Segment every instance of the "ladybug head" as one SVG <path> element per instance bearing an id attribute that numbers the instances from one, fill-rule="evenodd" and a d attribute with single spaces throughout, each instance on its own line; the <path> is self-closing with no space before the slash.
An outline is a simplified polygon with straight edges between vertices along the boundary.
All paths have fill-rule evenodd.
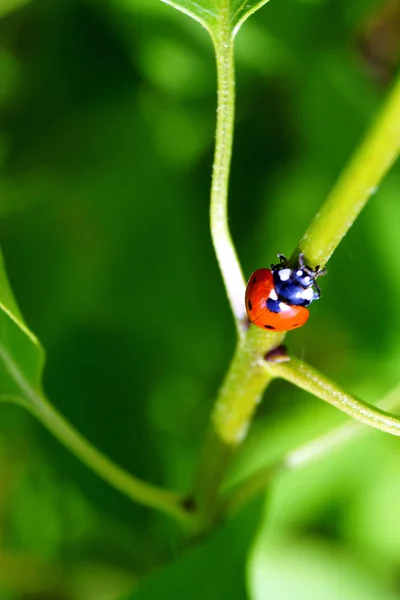
<path id="1" fill-rule="evenodd" d="M 326 269 L 324 268 L 321 269 L 319 265 L 314 269 L 305 264 L 304 259 L 304 255 L 305 254 L 301 253 L 298 258 L 299 264 L 298 268 L 292 271 L 292 276 L 291 274 L 292 281 L 304 288 L 307 288 L 315 284 L 315 279 L 320 276 L 326 274 Z"/>

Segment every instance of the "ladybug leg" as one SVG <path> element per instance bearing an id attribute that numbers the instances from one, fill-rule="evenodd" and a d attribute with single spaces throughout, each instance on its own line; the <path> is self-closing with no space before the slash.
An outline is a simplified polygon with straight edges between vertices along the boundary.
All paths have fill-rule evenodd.
<path id="1" fill-rule="evenodd" d="M 313 300 L 315 300 L 319 299 L 321 295 L 321 291 L 319 286 L 314 280 L 314 291 Z"/>
<path id="2" fill-rule="evenodd" d="M 305 266 L 304 257 L 304 253 L 300 253 L 298 257 L 299 266 L 302 270 Z"/>
<path id="3" fill-rule="evenodd" d="M 277 255 L 280 261 L 277 265 L 271 264 L 271 268 L 279 268 L 286 267 L 288 264 L 288 260 L 283 254 L 279 254 L 279 252 Z"/>

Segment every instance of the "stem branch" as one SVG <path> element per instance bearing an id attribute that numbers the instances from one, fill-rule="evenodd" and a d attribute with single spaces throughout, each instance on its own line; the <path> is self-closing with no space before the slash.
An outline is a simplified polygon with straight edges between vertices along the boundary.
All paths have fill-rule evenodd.
<path id="1" fill-rule="evenodd" d="M 183 507 L 181 498 L 176 494 L 143 481 L 135 477 L 117 465 L 92 445 L 63 418 L 39 390 L 31 386 L 19 368 L 7 352 L 0 349 L 0 357 L 6 369 L 17 384 L 21 392 L 21 396 L 8 394 L 0 396 L 1 401 L 10 402 L 22 406 L 28 410 L 62 443 L 85 464 L 109 484 L 133 500 L 143 505 L 156 509 L 187 523 L 191 518 Z"/>
<path id="2" fill-rule="evenodd" d="M 337 384 L 333 382 L 306 363 L 296 358 L 292 358 L 289 362 L 277 364 L 270 364 L 268 368 L 276 377 L 280 377 L 299 387 L 334 406 L 364 424 L 394 435 L 400 436 L 400 419 L 388 413 L 381 409 L 372 406 L 348 394 L 340 388 Z"/>
<path id="3" fill-rule="evenodd" d="M 188 522 L 190 518 L 183 507 L 181 499 L 176 493 L 158 487 L 138 479 L 117 465 L 92 445 L 64 419 L 44 397 L 37 397 L 34 406 L 30 405 L 29 410 L 51 433 L 88 467 L 109 484 L 132 500 L 150 508 L 158 510 L 174 517 L 179 520 Z"/>
<path id="4" fill-rule="evenodd" d="M 310 265 L 325 265 L 330 257 L 369 199 L 376 191 L 382 179 L 398 157 L 400 146 L 400 78 L 393 89 L 371 129 L 347 166 L 322 207 L 313 220 L 300 242 L 295 252 L 294 257 L 303 251 Z"/>

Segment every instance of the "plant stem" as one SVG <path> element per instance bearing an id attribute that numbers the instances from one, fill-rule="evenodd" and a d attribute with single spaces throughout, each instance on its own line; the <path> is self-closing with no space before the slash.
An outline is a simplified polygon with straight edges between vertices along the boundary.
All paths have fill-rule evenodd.
<path id="1" fill-rule="evenodd" d="M 377 190 L 378 185 L 398 156 L 400 147 L 400 78 L 392 90 L 377 119 L 329 195 L 326 201 L 311 223 L 300 242 L 294 254 L 294 260 L 301 251 L 305 254 L 308 263 L 313 266 L 326 264 L 328 260 L 369 199 Z"/>
<path id="2" fill-rule="evenodd" d="M 200 518 L 206 525 L 219 510 L 217 500 L 219 489 L 229 467 L 233 455 L 245 438 L 256 408 L 261 399 L 263 392 L 275 376 L 266 370 L 263 354 L 276 344 L 276 334 L 269 334 L 255 327 L 251 327 L 243 339 L 239 341 L 236 352 L 218 395 L 211 417 L 211 428 L 205 443 L 195 486 L 195 493 L 200 511 Z"/>
<path id="3" fill-rule="evenodd" d="M 267 368 L 274 376 L 282 378 L 324 400 L 364 424 L 394 435 L 400 436 L 400 419 L 376 407 L 374 407 L 344 392 L 337 384 L 333 382 L 306 363 L 296 358 L 292 358 L 289 362 L 277 364 L 269 364 Z"/>
<path id="4" fill-rule="evenodd" d="M 34 406 L 29 406 L 30 410 L 49 431 L 76 456 L 93 471 L 112 486 L 133 500 L 145 506 L 159 510 L 182 521 L 189 521 L 189 517 L 182 505 L 181 498 L 173 492 L 160 488 L 136 478 L 114 463 L 91 444 L 67 422 L 45 398 L 37 396 Z"/>
<path id="5" fill-rule="evenodd" d="M 245 312 L 244 301 L 245 281 L 231 236 L 229 231 L 227 209 L 229 177 L 233 139 L 235 90 L 233 41 L 229 21 L 229 7 L 221 11 L 221 21 L 218 33 L 212 36 L 215 48 L 218 84 L 218 93 L 216 137 L 211 189 L 210 220 L 212 240 L 239 336 L 244 335 Z"/>
<path id="6" fill-rule="evenodd" d="M 225 444 L 234 448 L 238 446 L 244 439 L 256 406 L 260 402 L 263 391 L 275 375 L 266 369 L 263 354 L 276 345 L 276 334 L 269 334 L 258 328 L 252 326 L 247 333 L 243 340 L 239 342 L 236 352 L 225 379 L 220 389 L 213 411 L 211 419 L 218 436 Z"/>
<path id="7" fill-rule="evenodd" d="M 212 35 L 216 53 L 218 84 L 218 98 L 215 153 L 212 178 L 210 215 L 212 238 L 218 261 L 236 323 L 239 339 L 234 358 L 219 392 L 212 414 L 210 428 L 204 446 L 194 487 L 203 527 L 207 527 L 218 510 L 217 500 L 219 489 L 229 467 L 233 454 L 245 437 L 252 417 L 263 392 L 273 377 L 264 368 L 263 354 L 280 343 L 283 337 L 263 332 L 252 326 L 247 330 L 247 321 L 244 304 L 245 282 L 232 240 L 229 232 L 227 207 L 229 176 L 233 139 L 234 111 L 234 65 L 233 36 L 230 27 L 230 9 L 227 2 L 225 7 L 220 9 L 220 23 L 218 31 Z"/>
<path id="8" fill-rule="evenodd" d="M 301 467 L 327 454 L 333 449 L 345 443 L 353 441 L 360 435 L 370 431 L 368 427 L 364 427 L 362 422 L 358 422 L 352 421 L 336 428 L 329 432 L 289 452 L 281 461 L 282 467 L 292 469 Z M 398 384 L 393 390 L 389 392 L 379 404 L 378 409 L 387 411 L 398 410 L 400 405 L 400 387 Z"/>
<path id="9" fill-rule="evenodd" d="M 21 396 L 11 395 L 1 395 L 1 400 L 6 401 L 20 405 L 27 409 L 62 443 L 85 464 L 109 484 L 133 500 L 145 506 L 153 508 L 170 515 L 181 521 L 189 523 L 192 518 L 183 506 L 181 497 L 173 492 L 158 487 L 138 479 L 117 465 L 92 445 L 63 418 L 40 391 L 30 385 L 24 375 L 8 353 L 0 347 L 0 358 L 4 366 L 21 391 Z"/>

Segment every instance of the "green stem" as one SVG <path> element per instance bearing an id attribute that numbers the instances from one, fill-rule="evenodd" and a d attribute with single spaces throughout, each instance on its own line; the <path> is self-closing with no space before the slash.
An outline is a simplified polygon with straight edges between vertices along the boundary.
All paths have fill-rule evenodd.
<path id="1" fill-rule="evenodd" d="M 337 384 L 333 382 L 306 363 L 296 358 L 291 358 L 289 362 L 277 364 L 269 363 L 267 369 L 273 376 L 282 378 L 320 398 L 364 424 L 394 435 L 400 436 L 400 419 L 376 407 L 373 407 L 366 403 L 344 392 Z"/>
<path id="2" fill-rule="evenodd" d="M 275 375 L 266 369 L 263 355 L 273 347 L 279 345 L 278 334 L 269 333 L 253 326 L 248 331 L 245 337 L 239 342 L 236 352 L 225 379 L 220 389 L 212 414 L 212 423 L 220 439 L 228 446 L 237 447 L 244 439 L 256 407 L 260 401 L 263 391 Z M 281 340 L 284 334 L 280 334 Z"/>
<path id="3" fill-rule="evenodd" d="M 2 395 L 2 400 L 18 404 L 29 410 L 50 432 L 86 465 L 112 486 L 133 500 L 148 507 L 156 509 L 178 519 L 189 523 L 191 518 L 183 506 L 182 499 L 179 495 L 142 481 L 118 466 L 93 446 L 64 419 L 40 392 L 31 386 L 9 354 L 0 348 L 0 357 L 4 366 L 21 391 L 22 397 L 14 395 Z"/>
<path id="4" fill-rule="evenodd" d="M 327 454 L 333 449 L 341 445 L 355 440 L 359 435 L 364 434 L 370 431 L 368 427 L 364 427 L 364 423 L 352 421 L 336 428 L 329 432 L 289 452 L 281 461 L 282 467 L 294 469 L 305 465 Z M 400 385 L 398 385 L 392 390 L 391 390 L 379 404 L 378 410 L 391 411 L 398 410 L 400 405 Z"/>
<path id="5" fill-rule="evenodd" d="M 138 479 L 117 465 L 92 445 L 64 419 L 44 397 L 36 396 L 35 405 L 30 407 L 30 410 L 49 431 L 76 456 L 93 471 L 113 487 L 121 492 L 132 500 L 150 508 L 156 509 L 182 521 L 189 521 L 189 517 L 182 505 L 182 499 L 176 494 Z"/>
<path id="6" fill-rule="evenodd" d="M 233 35 L 231 30 L 229 6 L 227 2 L 225 7 L 220 9 L 219 29 L 212 34 L 216 54 L 218 85 L 218 97 L 215 151 L 212 178 L 210 216 L 212 239 L 229 300 L 234 316 L 239 339 L 234 358 L 220 390 L 212 415 L 210 429 L 205 442 L 195 483 L 195 494 L 204 526 L 208 525 L 216 510 L 218 492 L 235 450 L 245 438 L 253 414 L 263 392 L 272 378 L 263 367 L 263 354 L 281 342 L 283 336 L 269 335 L 251 326 L 247 332 L 247 320 L 244 303 L 245 282 L 229 230 L 227 209 L 229 174 L 233 141 L 235 88 L 234 79 L 234 60 Z"/>
<path id="7" fill-rule="evenodd" d="M 373 126 L 332 190 L 326 201 L 311 223 L 300 242 L 293 256 L 294 259 L 300 252 L 304 253 L 310 266 L 325 265 L 330 257 L 369 199 L 376 191 L 381 181 L 398 156 L 400 147 L 400 78 L 388 98 Z"/>
<path id="8" fill-rule="evenodd" d="M 236 352 L 218 395 L 211 417 L 211 428 L 204 447 L 195 487 L 195 493 L 203 522 L 207 524 L 219 509 L 216 501 L 218 496 L 219 490 L 230 464 L 233 455 L 245 438 L 255 411 L 264 391 L 272 380 L 274 376 L 265 369 L 265 362 L 262 356 L 279 342 L 274 334 L 269 334 L 255 327 L 251 327 L 243 339 L 239 341 Z"/>
<path id="9" fill-rule="evenodd" d="M 212 240 L 235 321 L 237 331 L 240 336 L 244 334 L 245 313 L 244 301 L 245 281 L 229 230 L 227 210 L 229 176 L 233 141 L 235 89 L 234 70 L 234 60 L 233 41 L 229 23 L 229 12 L 227 8 L 226 15 L 221 15 L 221 23 L 218 35 L 213 35 L 216 57 L 218 85 L 218 95 L 216 137 L 211 189 L 210 220 Z"/>
<path id="10" fill-rule="evenodd" d="M 17 405 L 22 406 L 26 408 L 29 404 L 22 396 L 11 394 L 0 394 L 0 403 L 16 404 Z"/>

